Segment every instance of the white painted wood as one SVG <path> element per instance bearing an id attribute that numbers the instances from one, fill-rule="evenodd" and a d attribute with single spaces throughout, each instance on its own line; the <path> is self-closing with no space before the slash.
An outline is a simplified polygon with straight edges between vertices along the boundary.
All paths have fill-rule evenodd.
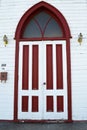
<path id="1" fill-rule="evenodd" d="M 53 77 L 54 75 L 53 80 L 53 85 L 54 83 L 53 87 L 54 86 L 53 90 L 46 90 L 46 88 L 44 88 L 44 102 L 45 102 L 44 104 L 46 105 L 46 97 L 49 96 L 53 96 L 54 100 L 54 105 L 53 109 L 54 107 L 54 112 L 46 112 L 46 107 L 44 107 L 44 119 L 59 119 L 59 120 L 63 119 L 67 119 L 67 112 L 68 114 L 67 105 L 67 86 L 66 79 L 67 75 L 65 70 L 66 68 L 66 64 L 65 66 L 66 62 L 66 45 L 65 41 L 52 41 L 53 47 L 53 69 L 54 67 L 53 72 Z M 63 58 L 62 56 L 63 60 L 63 64 L 64 62 L 63 69 L 63 76 L 64 82 L 63 86 L 64 84 L 64 89 L 62 90 L 56 90 L 56 56 L 55 54 L 56 50 L 56 46 L 57 44 L 62 45 L 63 51 Z M 56 105 L 57 100 L 56 102 L 56 97 L 60 95 L 61 97 L 61 95 L 64 96 L 64 112 L 57 112 L 56 108 L 57 104 Z M 45 43 L 46 45 L 51 44 L 51 41 L 46 41 Z"/>
<path id="2" fill-rule="evenodd" d="M 45 82 L 46 82 L 46 45 L 50 45 L 51 43 L 51 41 L 42 41 L 40 42 L 20 42 L 20 46 L 19 61 L 19 78 L 18 95 L 18 119 L 38 119 L 36 120 L 43 119 L 67 119 L 67 112 L 68 114 L 67 105 L 67 84 L 66 79 L 67 81 L 66 64 L 66 45 L 65 41 L 54 41 L 52 42 L 53 50 L 53 69 L 54 67 L 53 72 L 54 73 L 53 76 L 54 76 L 53 81 L 54 86 L 53 90 L 46 90 L 46 85 L 42 84 Z M 32 88 L 31 88 L 28 90 L 22 90 L 22 66 L 23 60 L 22 62 L 23 52 L 23 45 L 29 45 L 29 67 L 29 77 L 33 77 L 31 76 L 32 74 L 32 46 L 34 45 L 38 45 L 39 47 L 39 86 L 39 90 L 32 90 Z M 62 45 L 63 55 L 63 69 L 64 89 L 62 90 L 56 90 L 56 46 L 57 44 Z M 31 100 L 32 96 L 38 96 L 39 98 L 39 112 L 32 112 L 31 108 L 32 104 Z M 27 112 L 22 112 L 21 107 L 22 109 L 22 96 L 25 96 L 23 95 L 29 96 L 29 111 Z M 64 112 L 57 112 L 57 99 L 56 101 L 57 96 L 61 96 L 61 94 L 64 98 Z M 48 96 L 53 96 L 54 101 L 53 103 L 54 111 L 52 112 L 47 112 L 46 109 L 46 103 L 47 105 L 46 98 Z M 29 88 L 31 84 L 32 86 L 32 80 L 33 79 L 29 78 Z"/>

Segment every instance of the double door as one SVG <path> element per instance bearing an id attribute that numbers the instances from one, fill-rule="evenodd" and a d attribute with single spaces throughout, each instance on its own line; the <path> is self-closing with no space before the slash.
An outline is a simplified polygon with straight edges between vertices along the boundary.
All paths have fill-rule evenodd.
<path id="1" fill-rule="evenodd" d="M 66 52 L 66 42 L 64 41 L 37 41 L 35 42 L 20 42 L 19 51 L 19 74 L 18 93 L 18 119 L 33 120 L 66 120 L 67 118 L 68 109 L 67 108 L 67 71 Z"/>

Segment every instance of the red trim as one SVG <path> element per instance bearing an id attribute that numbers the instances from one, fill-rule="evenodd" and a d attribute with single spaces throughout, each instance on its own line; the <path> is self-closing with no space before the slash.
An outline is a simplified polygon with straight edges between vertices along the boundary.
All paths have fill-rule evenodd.
<path id="1" fill-rule="evenodd" d="M 68 94 L 67 92 L 68 96 L 68 122 L 71 122 L 72 120 L 72 104 L 71 99 L 72 101 L 71 96 L 71 68 L 70 53 L 70 41 L 71 35 L 69 27 L 67 23 L 67 22 L 62 14 L 55 8 L 49 4 L 45 2 L 42 1 L 40 2 L 29 9 L 23 16 L 20 20 L 17 27 L 15 35 L 16 43 L 16 47 L 15 51 L 16 49 L 15 56 L 15 76 L 14 91 L 14 121 L 18 121 L 17 117 L 18 105 L 18 71 L 19 55 L 19 41 L 29 41 L 31 40 L 36 41 L 41 40 L 43 39 L 22 39 L 20 38 L 21 34 L 22 28 L 27 19 L 31 14 L 40 8 L 44 7 L 47 11 L 48 10 L 53 13 L 53 16 L 54 14 L 56 18 L 60 19 L 62 26 L 63 30 L 64 28 L 64 33 L 67 35 L 63 38 L 48 38 L 42 40 L 67 40 L 66 41 L 66 43 L 67 47 L 66 45 L 67 59 L 67 78 L 68 90 Z M 44 122 L 42 121 L 44 120 L 40 121 L 40 122 Z"/>
<path id="2" fill-rule="evenodd" d="M 46 38 L 41 39 L 43 38 L 26 38 L 22 39 L 21 37 L 20 41 L 40 41 L 45 40 L 43 41 L 47 40 L 45 41 L 50 40 L 66 40 L 66 38 L 60 38 L 56 37 L 54 38 L 48 37 L 44 37 Z"/>
<path id="3" fill-rule="evenodd" d="M 28 86 L 29 72 L 29 45 L 23 45 L 23 64 L 22 62 L 23 66 L 22 77 L 22 89 L 28 90 Z M 26 57 L 26 58 L 25 59 L 25 57 Z"/>
<path id="4" fill-rule="evenodd" d="M 10 122 L 20 123 L 18 122 L 22 123 L 26 122 L 24 123 L 53 123 L 51 122 L 55 123 L 59 123 L 57 122 L 61 123 L 62 122 L 67 123 L 71 123 L 67 120 L 61 120 L 63 121 L 59 120 L 0 120 L 0 124 L 2 122 L 8 122 L 12 123 Z M 84 122 L 82 121 L 87 122 L 87 120 L 83 121 L 85 120 L 81 120 L 79 121 L 76 120 L 71 122 Z"/>
<path id="5" fill-rule="evenodd" d="M 68 85 L 67 89 L 68 93 L 67 92 L 68 98 L 68 121 L 71 122 L 72 120 L 72 98 L 71 94 L 72 96 L 71 91 L 72 93 L 71 86 L 71 62 L 70 58 L 71 60 L 70 55 L 70 39 L 67 39 L 66 44 L 67 60 L 67 85 Z"/>
<path id="6" fill-rule="evenodd" d="M 53 89 L 53 58 L 52 53 L 53 55 L 52 50 L 52 45 L 47 45 L 46 48 L 46 84 L 47 84 L 46 88 L 49 89 Z"/>
<path id="7" fill-rule="evenodd" d="M 5 122 L 13 123 L 11 122 L 20 123 L 18 122 L 23 123 L 25 122 L 26 123 L 71 123 L 72 122 L 77 123 L 81 123 L 82 122 L 87 123 L 87 120 L 74 120 L 70 121 L 66 120 L 0 120 L 0 123 Z"/>
<path id="8" fill-rule="evenodd" d="M 27 123 L 53 123 L 51 122 L 56 123 L 64 123 L 62 122 L 67 123 L 71 123 L 71 121 L 63 120 L 0 120 L 0 123 L 5 122 L 13 123 L 11 122 L 20 123 L 24 123 L 24 122 Z M 72 120 L 73 123 L 81 123 L 82 122 L 87 123 L 87 120 Z M 26 125 L 27 124 L 25 124 L 25 125 Z"/>
<path id="9" fill-rule="evenodd" d="M 63 112 L 64 110 L 64 101 L 63 96 L 57 96 L 57 112 Z"/>
<path id="10" fill-rule="evenodd" d="M 57 89 L 63 89 L 63 64 L 62 59 L 63 61 L 62 52 L 62 45 L 56 45 L 56 63 L 57 73 L 57 77 L 56 75 L 57 79 L 56 82 L 57 80 Z"/>
<path id="11" fill-rule="evenodd" d="M 53 112 L 54 111 L 53 108 L 53 96 L 47 96 L 46 99 L 46 103 L 47 107 L 46 105 L 46 111 L 49 112 Z"/>
<path id="12" fill-rule="evenodd" d="M 38 59 L 39 61 L 38 56 L 38 45 L 33 45 L 32 48 L 32 89 L 38 89 L 38 73 L 39 75 L 38 68 Z"/>
<path id="13" fill-rule="evenodd" d="M 22 96 L 22 112 L 28 112 L 28 103 L 29 97 L 27 96 Z"/>
<path id="14" fill-rule="evenodd" d="M 74 123 L 72 122 L 77 123 L 81 123 L 82 122 L 87 123 L 87 120 L 70 120 L 72 121 L 66 120 L 0 120 L 0 123 L 5 122 L 13 123 L 11 122 L 20 123 L 18 122 L 22 123 L 20 122 L 24 123 L 22 122 L 29 123 L 53 123 L 51 122 L 56 123 Z"/>
<path id="15" fill-rule="evenodd" d="M 38 104 L 39 106 L 38 102 L 39 104 L 38 100 L 38 96 L 32 96 L 32 112 L 38 112 Z"/>

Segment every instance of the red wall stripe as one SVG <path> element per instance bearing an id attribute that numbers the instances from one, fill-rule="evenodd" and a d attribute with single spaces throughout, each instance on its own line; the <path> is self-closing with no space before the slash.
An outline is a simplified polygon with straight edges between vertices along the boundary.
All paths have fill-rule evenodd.
<path id="1" fill-rule="evenodd" d="M 39 72 L 37 71 L 39 71 L 38 66 L 38 55 L 39 57 L 38 52 L 38 45 L 33 45 L 32 50 L 32 89 L 38 89 L 38 78 L 39 74 L 38 76 Z"/>
<path id="2" fill-rule="evenodd" d="M 63 68 L 62 55 L 62 45 L 56 45 L 56 64 L 57 76 L 56 75 L 57 79 L 57 89 L 63 89 Z"/>
<path id="3" fill-rule="evenodd" d="M 64 110 L 64 103 L 63 96 L 57 96 L 57 112 L 63 112 Z"/>
<path id="4" fill-rule="evenodd" d="M 38 100 L 38 96 L 32 96 L 32 112 L 38 112 L 38 107 L 39 105 L 38 102 L 39 104 Z"/>
<path id="5" fill-rule="evenodd" d="M 48 112 L 53 112 L 53 96 L 47 96 L 47 98 L 46 103 L 47 101 L 46 105 L 47 103 L 46 110 Z"/>
<path id="6" fill-rule="evenodd" d="M 22 89 L 23 89 L 27 90 L 28 88 L 28 82 L 29 74 L 28 76 L 29 70 L 29 45 L 23 45 L 23 61 L 22 65 L 23 63 L 22 74 Z"/>
<path id="7" fill-rule="evenodd" d="M 22 96 L 22 112 L 28 112 L 28 98 L 30 97 L 26 96 Z"/>
<path id="8" fill-rule="evenodd" d="M 47 71 L 46 75 L 46 79 L 47 89 L 53 89 L 53 54 L 51 53 L 53 53 L 52 49 L 52 45 L 47 45 L 46 48 L 46 73 Z"/>

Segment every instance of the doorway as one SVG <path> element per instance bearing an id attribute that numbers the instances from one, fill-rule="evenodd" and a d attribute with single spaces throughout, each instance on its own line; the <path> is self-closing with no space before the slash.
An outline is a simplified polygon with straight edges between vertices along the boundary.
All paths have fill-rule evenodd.
<path id="1" fill-rule="evenodd" d="M 16 57 L 15 70 L 15 86 L 14 115 L 14 119 L 17 120 L 66 120 L 71 121 L 72 119 L 71 97 L 71 78 L 70 57 L 70 36 L 71 38 L 69 27 L 65 19 L 61 13 L 55 8 L 47 3 L 43 1 L 35 5 L 24 14 L 20 21 L 16 30 L 15 39 L 16 37 L 16 54 L 15 59 Z"/>

